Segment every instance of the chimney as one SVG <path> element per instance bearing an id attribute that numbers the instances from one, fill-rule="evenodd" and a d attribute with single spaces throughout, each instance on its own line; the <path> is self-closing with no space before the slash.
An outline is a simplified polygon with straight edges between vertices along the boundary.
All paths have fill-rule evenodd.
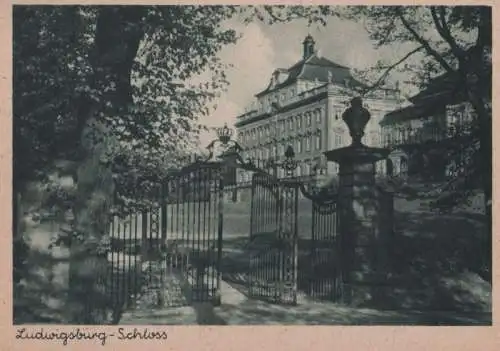
<path id="1" fill-rule="evenodd" d="M 305 60 L 307 59 L 314 54 L 315 47 L 314 49 L 315 42 L 311 35 L 309 33 L 309 36 L 308 34 L 303 42 L 303 59 Z"/>

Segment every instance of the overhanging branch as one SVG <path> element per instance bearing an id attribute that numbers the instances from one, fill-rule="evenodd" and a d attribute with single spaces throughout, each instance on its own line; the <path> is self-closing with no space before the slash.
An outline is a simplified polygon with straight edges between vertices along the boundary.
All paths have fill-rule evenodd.
<path id="1" fill-rule="evenodd" d="M 435 6 L 431 6 L 430 10 L 436 29 L 440 35 L 449 45 L 452 51 L 460 61 L 465 55 L 465 51 L 459 47 L 456 41 L 453 37 L 451 33 L 448 25 L 446 22 L 446 11 L 443 6 L 437 7 Z M 439 8 L 439 14 L 439 16 L 437 12 Z"/>
<path id="2" fill-rule="evenodd" d="M 436 50 L 432 48 L 427 40 L 418 34 L 408 21 L 406 19 L 401 11 L 398 11 L 397 14 L 405 28 L 409 31 L 415 40 L 420 44 L 421 44 L 428 54 L 435 58 L 446 71 L 453 74 L 454 70 L 453 69 Z"/>
<path id="3" fill-rule="evenodd" d="M 425 48 L 423 46 L 419 46 L 413 50 L 408 53 L 400 59 L 394 63 L 389 66 L 386 67 L 384 73 L 378 78 L 376 82 L 367 88 L 363 89 L 362 93 L 360 94 L 364 95 L 376 88 L 381 84 L 383 83 L 383 82 L 393 69 L 394 69 L 409 58 L 411 56 Z"/>

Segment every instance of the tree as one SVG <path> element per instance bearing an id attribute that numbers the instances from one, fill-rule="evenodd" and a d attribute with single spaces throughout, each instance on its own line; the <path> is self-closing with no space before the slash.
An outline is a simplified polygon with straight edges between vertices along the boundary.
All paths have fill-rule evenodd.
<path id="1" fill-rule="evenodd" d="M 446 187 L 455 187 L 454 191 L 443 191 L 438 203 L 446 203 L 450 196 L 465 190 L 470 185 L 476 186 L 479 177 L 485 194 L 486 208 L 491 212 L 491 95 L 492 80 L 491 49 L 492 42 L 491 7 L 459 6 L 440 6 L 420 7 L 386 6 L 384 7 L 349 7 L 344 14 L 346 18 L 366 21 L 366 28 L 377 49 L 396 45 L 408 48 L 408 52 L 393 62 L 380 62 L 372 69 L 381 73 L 372 88 L 384 82 L 391 73 L 402 71 L 414 77 L 420 88 L 425 88 L 442 81 L 441 88 L 458 101 L 470 102 L 477 116 L 471 125 L 467 127 L 473 137 L 456 143 L 453 158 L 461 157 L 465 153 L 471 153 L 471 157 L 455 163 L 462 169 L 461 176 L 454 179 Z"/>
<path id="2" fill-rule="evenodd" d="M 55 159 L 68 157 L 77 160 L 76 152 L 85 122 L 92 115 L 99 117 L 120 141 L 120 147 L 128 148 L 127 152 L 135 150 L 179 150 L 179 140 L 187 140 L 185 132 L 195 139 L 199 128 L 195 120 L 199 115 L 208 113 L 208 104 L 226 84 L 222 65 L 215 56 L 222 46 L 237 40 L 234 31 L 217 29 L 221 21 L 231 14 L 233 10 L 220 7 L 142 7 L 16 6 L 14 10 L 14 78 L 16 83 L 14 87 L 15 179 L 33 179 Z M 198 85 L 183 83 L 204 71 L 213 73 Z"/>
<path id="3" fill-rule="evenodd" d="M 73 278 L 73 295 L 97 300 L 94 287 L 99 273 L 90 267 L 99 267 L 94 244 L 106 233 L 107 216 L 112 205 L 115 185 L 112 170 L 119 170 L 115 175 L 118 184 L 127 182 L 133 172 L 121 172 L 120 163 L 147 174 L 161 163 L 175 162 L 173 155 L 184 149 L 179 140 L 187 140 L 189 135 L 196 137 L 199 127 L 197 117 L 208 112 L 209 102 L 225 87 L 224 66 L 215 55 L 223 46 L 234 42 L 237 38 L 235 32 L 221 27 L 221 22 L 233 14 L 235 8 L 218 6 L 89 6 L 15 6 L 14 11 L 14 165 L 15 192 L 21 192 L 26 183 L 35 179 L 45 180 L 57 160 L 72 160 L 76 191 L 69 205 L 74 214 L 71 270 Z M 208 71 L 208 78 L 189 84 L 189 79 Z M 84 305 L 71 312 L 74 317 L 82 317 Z"/>

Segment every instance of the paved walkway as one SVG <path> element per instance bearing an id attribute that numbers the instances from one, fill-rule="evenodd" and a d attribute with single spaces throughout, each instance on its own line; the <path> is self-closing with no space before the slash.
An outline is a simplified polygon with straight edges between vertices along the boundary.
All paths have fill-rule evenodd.
<path id="1" fill-rule="evenodd" d="M 302 299 L 298 306 L 286 306 L 276 305 L 248 298 L 239 291 L 223 281 L 222 288 L 223 303 L 220 307 L 214 307 L 209 303 L 200 303 L 189 306 L 173 308 L 152 308 L 129 311 L 123 314 L 120 324 L 163 325 L 312 325 L 491 325 L 491 313 L 462 313 L 443 311 L 384 311 L 369 309 L 350 308 L 329 303 L 322 303 L 309 301 Z"/>

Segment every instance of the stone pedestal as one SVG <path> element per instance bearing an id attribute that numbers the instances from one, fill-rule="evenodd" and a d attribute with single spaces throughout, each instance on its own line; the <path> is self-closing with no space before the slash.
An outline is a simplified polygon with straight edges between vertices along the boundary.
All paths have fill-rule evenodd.
<path id="1" fill-rule="evenodd" d="M 355 306 L 373 305 L 377 299 L 377 288 L 386 280 L 386 249 L 387 245 L 381 224 L 383 216 L 380 210 L 380 195 L 375 185 L 375 163 L 380 160 L 386 158 L 389 151 L 384 149 L 372 148 L 360 144 L 333 150 L 324 153 L 328 160 L 339 164 L 338 216 L 340 239 L 340 254 L 344 296 L 344 303 Z"/>

